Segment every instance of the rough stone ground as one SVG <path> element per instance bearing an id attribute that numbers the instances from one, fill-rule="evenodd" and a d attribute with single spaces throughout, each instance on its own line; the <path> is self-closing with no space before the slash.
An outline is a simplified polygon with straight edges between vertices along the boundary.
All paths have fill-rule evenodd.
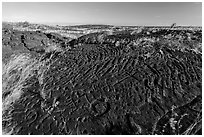
<path id="1" fill-rule="evenodd" d="M 36 41 L 26 43 L 29 38 L 32 41 L 33 35 L 28 32 L 16 32 L 9 34 L 12 44 L 6 43 L 12 47 L 14 43 L 26 51 L 34 50 L 39 55 L 39 58 L 35 58 L 25 55 L 17 60 L 27 61 L 23 65 L 11 68 L 7 67 L 8 72 L 5 73 L 7 85 L 12 82 L 9 76 L 15 76 L 14 79 L 17 80 L 17 87 L 5 88 L 3 92 L 3 106 L 3 130 L 5 134 L 53 134 L 57 135 L 61 134 L 65 135 L 70 134 L 124 134 L 129 135 L 139 134 L 143 135 L 156 134 L 201 134 L 202 128 L 202 50 L 198 47 L 201 40 L 201 32 L 175 31 L 165 31 L 151 32 L 147 33 L 146 30 L 137 34 L 121 33 L 110 35 L 101 33 L 87 35 L 71 41 L 65 44 L 63 40 L 57 38 L 53 35 L 48 35 L 35 32 Z M 45 48 L 37 45 L 46 39 L 48 43 L 52 38 L 64 50 L 38 53 Z M 26 72 L 26 78 L 22 79 L 23 72 Z M 9 101 L 9 108 L 4 104 Z M 18 37 L 12 37 L 15 33 Z M 182 38 L 177 38 L 177 36 L 182 36 Z M 176 43 L 179 39 L 180 43 Z"/>

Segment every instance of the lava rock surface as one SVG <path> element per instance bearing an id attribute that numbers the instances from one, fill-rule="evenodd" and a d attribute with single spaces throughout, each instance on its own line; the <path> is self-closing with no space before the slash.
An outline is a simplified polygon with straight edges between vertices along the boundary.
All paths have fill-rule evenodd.
<path id="1" fill-rule="evenodd" d="M 111 46 L 107 43 L 94 43 L 83 41 L 82 38 L 77 39 L 83 44 L 70 50 L 45 54 L 41 61 L 44 61 L 47 67 L 43 72 L 42 80 L 39 81 L 38 76 L 28 79 L 25 85 L 27 85 L 21 97 L 9 109 L 4 112 L 3 117 L 7 117 L 7 120 L 3 121 L 3 128 L 12 129 L 12 134 L 27 135 L 27 134 L 66 135 L 71 134 L 118 135 L 150 135 L 154 134 L 165 135 L 192 134 L 201 134 L 202 128 L 202 54 L 189 48 L 179 49 L 173 48 L 161 43 L 155 42 L 148 46 L 141 45 L 136 48 L 130 48 L 124 45 L 129 43 L 124 43 L 117 46 Z M 44 35 L 44 37 L 50 38 L 55 36 Z M 117 34 L 114 39 L 119 39 Z M 80 42 L 74 42 L 75 46 Z M 113 35 L 107 37 L 114 37 Z"/>

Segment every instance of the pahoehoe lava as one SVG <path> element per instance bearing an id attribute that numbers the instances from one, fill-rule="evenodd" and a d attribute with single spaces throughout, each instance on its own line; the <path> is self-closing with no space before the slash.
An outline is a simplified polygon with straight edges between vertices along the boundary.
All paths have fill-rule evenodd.
<path id="1" fill-rule="evenodd" d="M 54 43 L 60 43 L 59 46 L 62 46 L 63 50 L 55 52 L 40 52 L 40 57 L 38 57 L 32 77 L 28 77 L 23 81 L 20 95 L 11 95 L 17 92 L 10 91 L 3 94 L 3 100 L 7 100 L 10 96 L 17 99 L 11 103 L 4 109 L 2 123 L 3 131 L 11 134 L 26 135 L 30 134 L 39 135 L 61 135 L 76 134 L 111 135 L 115 134 L 128 135 L 149 135 L 156 134 L 163 135 L 202 134 L 202 57 L 201 53 L 189 48 L 183 48 L 168 44 L 168 41 L 162 37 L 170 34 L 187 33 L 176 31 L 167 31 L 163 30 L 153 33 L 147 34 L 148 29 L 136 34 L 131 34 L 128 32 L 109 35 L 105 33 L 91 34 L 66 42 L 56 36 L 49 34 L 42 34 L 45 38 L 53 39 Z M 146 40 L 140 41 L 137 46 L 133 41 L 143 37 L 151 38 L 156 37 L 159 41 L 153 42 Z M 22 34 L 21 41 L 26 47 L 26 37 Z"/>

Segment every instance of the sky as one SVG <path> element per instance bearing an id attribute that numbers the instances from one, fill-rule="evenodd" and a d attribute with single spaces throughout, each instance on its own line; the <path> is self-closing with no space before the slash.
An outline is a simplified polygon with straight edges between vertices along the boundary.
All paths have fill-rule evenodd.
<path id="1" fill-rule="evenodd" d="M 27 21 L 33 23 L 40 23 L 54 25 L 68 25 L 91 24 L 100 24 L 119 25 L 149 26 L 154 25 L 163 26 L 170 25 L 174 23 L 178 25 L 191 26 L 202 26 L 202 2 L 167 2 L 117 2 L 98 2 L 94 3 L 70 2 L 26 2 L 2 2 L 2 20 L 12 22 Z"/>

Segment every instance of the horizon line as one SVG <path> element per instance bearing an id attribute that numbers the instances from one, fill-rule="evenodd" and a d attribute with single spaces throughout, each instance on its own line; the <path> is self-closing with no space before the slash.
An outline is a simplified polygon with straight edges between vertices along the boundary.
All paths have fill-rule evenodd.
<path id="1" fill-rule="evenodd" d="M 38 24 L 52 26 L 58 26 L 56 25 L 61 26 L 73 26 L 88 25 L 100 25 L 115 26 L 128 26 L 126 27 L 131 26 L 145 26 L 143 27 L 148 26 L 171 26 L 173 23 L 169 25 L 164 25 L 166 24 L 162 25 L 138 25 L 140 24 L 136 25 L 118 25 L 110 24 L 106 23 L 108 24 L 93 23 L 70 23 L 66 22 L 68 23 L 60 22 L 62 23 L 57 22 L 59 23 L 53 22 L 37 22 L 21 21 L 3 21 L 2 19 L 2 23 L 6 22 L 9 23 L 19 23 L 28 22 L 30 24 Z M 202 27 L 202 24 L 201 26 L 197 25 L 177 25 L 174 27 L 183 26 L 190 26 L 188 27 L 193 26 L 198 27 Z"/>

